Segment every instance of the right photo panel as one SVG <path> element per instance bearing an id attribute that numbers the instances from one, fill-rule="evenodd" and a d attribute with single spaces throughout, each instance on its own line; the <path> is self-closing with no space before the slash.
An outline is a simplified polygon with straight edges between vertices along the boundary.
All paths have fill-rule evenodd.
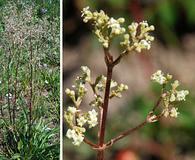
<path id="1" fill-rule="evenodd" d="M 195 69 L 195 47 L 194 43 L 195 39 L 195 20 L 194 16 L 195 4 L 194 0 L 178 1 L 166 0 L 162 1 L 120 0 L 97 1 L 89 0 L 82 1 L 72 0 L 63 1 L 63 160 L 190 160 L 195 159 L 195 138 L 194 134 L 195 128 L 195 110 L 194 106 L 195 102 L 195 75 L 193 74 Z"/>

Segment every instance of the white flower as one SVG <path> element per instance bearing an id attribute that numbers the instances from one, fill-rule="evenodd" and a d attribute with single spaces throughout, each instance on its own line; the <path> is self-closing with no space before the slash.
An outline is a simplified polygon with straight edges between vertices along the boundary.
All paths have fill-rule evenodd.
<path id="1" fill-rule="evenodd" d="M 71 129 L 73 130 L 69 129 L 68 129 L 66 133 L 66 137 L 68 137 L 70 139 L 74 137 L 75 137 L 76 134 L 75 130 Z"/>
<path id="2" fill-rule="evenodd" d="M 111 19 L 108 21 L 108 28 L 111 28 L 111 34 L 113 34 L 117 35 L 121 34 L 125 32 L 125 28 L 124 28 L 120 26 L 120 23 L 124 23 L 124 19 L 122 18 L 120 18 L 117 20 L 113 18 L 109 18 Z"/>
<path id="3" fill-rule="evenodd" d="M 141 32 L 144 33 L 148 32 L 149 31 L 153 31 L 155 29 L 153 25 L 149 26 L 148 22 L 147 21 L 143 21 L 139 23 L 139 24 L 141 28 Z"/>
<path id="4" fill-rule="evenodd" d="M 84 79 L 88 82 L 90 82 L 91 79 L 90 70 L 87 66 L 81 66 L 81 70 L 84 71 L 82 72 L 86 74 L 86 79 Z"/>
<path id="5" fill-rule="evenodd" d="M 151 47 L 151 45 L 150 41 L 145 41 L 147 40 L 143 39 L 138 43 L 134 43 L 135 49 L 137 52 L 141 52 L 142 49 L 147 49 L 148 51 Z"/>
<path id="6" fill-rule="evenodd" d="M 86 89 L 85 86 L 83 83 L 79 83 L 77 90 L 78 88 L 78 92 L 79 96 L 83 97 L 87 91 L 87 87 Z"/>
<path id="7" fill-rule="evenodd" d="M 69 112 L 73 114 L 74 114 L 79 111 L 80 110 L 78 110 L 74 107 L 69 106 L 67 110 Z"/>
<path id="8" fill-rule="evenodd" d="M 163 115 L 166 117 L 170 116 L 169 115 L 169 109 L 167 107 L 166 110 L 165 108 L 163 112 L 165 113 Z"/>
<path id="9" fill-rule="evenodd" d="M 173 90 L 175 90 L 179 85 L 179 81 L 177 80 L 175 80 L 171 85 Z"/>
<path id="10" fill-rule="evenodd" d="M 7 93 L 6 96 L 7 97 L 10 99 L 12 98 L 12 94 L 11 93 Z"/>
<path id="11" fill-rule="evenodd" d="M 80 127 L 82 127 L 87 121 L 87 119 L 83 116 L 79 116 L 81 117 L 77 118 L 77 122 Z"/>
<path id="12" fill-rule="evenodd" d="M 75 96 L 75 92 L 74 91 L 67 88 L 65 91 L 65 92 L 68 96 L 73 97 Z"/>
<path id="13" fill-rule="evenodd" d="M 166 78 L 168 79 L 166 80 L 171 80 L 173 76 L 169 74 L 167 74 Z"/>
<path id="14" fill-rule="evenodd" d="M 176 96 L 178 101 L 185 101 L 185 98 L 187 94 L 188 96 L 189 92 L 188 90 L 182 90 L 180 91 L 175 92 L 178 94 Z"/>
<path id="15" fill-rule="evenodd" d="M 170 111 L 170 116 L 174 118 L 177 118 L 179 113 L 178 111 L 177 113 L 178 108 L 173 107 Z"/>
<path id="16" fill-rule="evenodd" d="M 118 85 L 116 81 L 112 80 L 111 81 L 110 88 L 116 87 Z"/>
<path id="17" fill-rule="evenodd" d="M 149 35 L 149 32 L 154 30 L 154 26 L 151 25 L 150 27 L 147 22 L 148 21 L 144 21 L 139 23 L 134 22 L 130 25 L 128 26 L 129 32 L 131 36 L 133 43 L 132 41 L 132 46 L 136 47 L 135 48 L 135 51 L 140 52 L 141 52 L 142 49 L 147 49 L 148 51 L 151 47 L 151 41 L 155 40 L 154 39 L 154 37 Z M 126 43 L 127 45 L 128 41 L 126 38 L 125 41 L 121 44 Z"/>
<path id="18" fill-rule="evenodd" d="M 173 94 L 171 94 L 170 101 L 170 102 L 174 102 L 176 99 L 175 95 Z"/>
<path id="19" fill-rule="evenodd" d="M 83 21 L 86 23 L 93 18 L 93 15 L 91 11 L 89 11 L 89 6 L 88 6 L 84 8 L 83 9 L 81 12 L 81 14 L 82 12 L 81 17 L 84 17 Z"/>
<path id="20" fill-rule="evenodd" d="M 111 17 L 108 23 L 108 27 L 113 28 L 120 28 L 120 25 L 118 21 Z"/>
<path id="21" fill-rule="evenodd" d="M 89 118 L 87 122 L 88 122 L 89 126 L 89 128 L 95 127 L 98 123 L 97 120 L 98 120 L 97 117 L 98 113 L 93 109 L 92 111 L 88 111 L 88 114 Z"/>
<path id="22" fill-rule="evenodd" d="M 77 146 L 79 146 L 81 144 L 84 139 L 84 135 L 80 133 L 78 133 L 73 129 L 68 129 L 66 135 L 66 137 L 70 138 L 68 139 L 73 139 L 73 142 L 72 143 Z"/>
<path id="23" fill-rule="evenodd" d="M 45 82 L 47 85 L 49 83 L 46 79 Z"/>
<path id="24" fill-rule="evenodd" d="M 159 70 L 151 76 L 151 80 L 152 80 L 162 85 L 162 84 L 166 83 L 166 77 L 164 75 L 161 70 Z"/>
<path id="25" fill-rule="evenodd" d="M 128 90 L 128 86 L 122 83 L 118 86 L 118 90 L 121 92 L 125 90 Z"/>
<path id="26" fill-rule="evenodd" d="M 103 91 L 105 89 L 106 81 L 107 78 L 106 77 L 102 75 L 101 78 L 96 86 L 99 91 Z M 111 81 L 111 83 L 112 83 L 112 82 Z"/>
<path id="27" fill-rule="evenodd" d="M 130 35 L 128 34 L 124 34 L 123 38 L 124 36 L 124 41 L 119 43 L 121 44 L 120 45 L 124 46 L 128 48 L 130 44 L 130 39 L 129 41 Z"/>
<path id="28" fill-rule="evenodd" d="M 72 143 L 77 146 L 78 146 L 82 143 L 84 139 L 84 135 L 82 134 L 76 134 L 75 138 L 74 136 L 73 138 L 73 142 Z"/>
<path id="29" fill-rule="evenodd" d="M 129 31 L 133 39 L 136 35 L 138 26 L 138 23 L 134 22 L 132 24 L 128 26 Z"/>

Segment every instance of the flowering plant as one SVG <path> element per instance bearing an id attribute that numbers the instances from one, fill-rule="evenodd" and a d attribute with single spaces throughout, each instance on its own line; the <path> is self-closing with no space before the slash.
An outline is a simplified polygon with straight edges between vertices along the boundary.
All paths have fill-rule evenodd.
<path id="1" fill-rule="evenodd" d="M 128 86 L 124 84 L 118 84 L 116 81 L 112 80 L 113 69 L 120 62 L 122 58 L 131 53 L 136 52 L 140 52 L 144 49 L 150 50 L 151 46 L 151 42 L 155 39 L 149 33 L 154 30 L 154 26 L 149 24 L 145 21 L 139 23 L 135 22 L 128 26 L 127 31 L 122 25 L 126 20 L 123 18 L 114 19 L 113 17 L 110 18 L 104 11 L 96 12 L 91 12 L 88 6 L 81 11 L 84 23 L 91 22 L 94 27 L 94 32 L 103 47 L 104 51 L 105 61 L 107 69 L 107 76 L 101 75 L 92 81 L 90 69 L 86 66 L 81 66 L 81 75 L 77 77 L 73 86 L 73 89 L 66 89 L 65 91 L 67 95 L 73 101 L 73 106 L 69 106 L 65 112 L 65 119 L 69 127 L 65 135 L 69 138 L 73 140 L 73 144 L 79 146 L 83 142 L 85 142 L 98 152 L 97 159 L 102 160 L 104 159 L 104 153 L 105 149 L 111 147 L 116 142 L 149 123 L 157 122 L 162 117 L 171 117 L 176 118 L 179 114 L 177 106 L 178 102 L 185 101 L 185 97 L 190 93 L 186 90 L 178 90 L 179 84 L 179 80 L 174 80 L 171 74 L 165 74 L 159 70 L 151 76 L 151 80 L 161 85 L 161 94 L 157 102 L 148 114 L 143 122 L 133 128 L 128 129 L 106 143 L 104 140 L 109 101 L 114 97 L 122 98 L 122 92 L 128 90 Z M 94 108 L 90 111 L 84 112 L 80 110 L 81 103 L 87 91 L 86 85 L 90 86 L 94 94 L 94 99 L 88 104 Z M 116 36 L 121 36 L 124 38 L 120 43 L 122 51 L 116 59 L 111 55 L 109 50 L 112 41 Z M 98 136 L 98 144 L 94 143 L 85 137 L 86 130 L 99 125 Z M 161 112 L 155 113 L 155 112 L 158 108 Z"/>

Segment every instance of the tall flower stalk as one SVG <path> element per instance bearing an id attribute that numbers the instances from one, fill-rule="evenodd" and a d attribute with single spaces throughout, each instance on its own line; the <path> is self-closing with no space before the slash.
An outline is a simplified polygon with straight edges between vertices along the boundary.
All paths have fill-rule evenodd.
<path id="1" fill-rule="evenodd" d="M 154 26 L 149 24 L 145 21 L 138 23 L 134 22 L 126 29 L 121 25 L 125 22 L 124 18 L 115 19 L 112 17 L 110 18 L 104 11 L 96 12 L 91 12 L 88 6 L 82 10 L 82 15 L 84 23 L 91 22 L 94 28 L 94 32 L 103 47 L 106 67 L 107 71 L 106 77 L 103 75 L 98 76 L 93 82 L 90 69 L 86 66 L 81 66 L 82 73 L 76 79 L 72 89 L 66 89 L 66 94 L 73 102 L 73 106 L 69 106 L 65 112 L 65 119 L 69 127 L 66 134 L 68 138 L 73 140 L 73 144 L 79 146 L 83 141 L 93 149 L 97 151 L 97 160 L 104 160 L 104 154 L 105 150 L 121 139 L 127 136 L 149 123 L 157 122 L 162 117 L 170 117 L 177 118 L 179 113 L 176 107 L 180 101 L 185 101 L 185 97 L 190 93 L 186 90 L 178 90 L 179 84 L 179 80 L 173 80 L 171 74 L 165 74 L 160 70 L 159 70 L 151 76 L 151 80 L 157 83 L 161 86 L 161 94 L 155 105 L 153 106 L 143 122 L 136 126 L 128 129 L 122 132 L 117 136 L 106 142 L 105 140 L 107 115 L 108 114 L 109 102 L 114 97 L 122 98 L 122 92 L 128 89 L 128 86 L 124 84 L 119 84 L 112 79 L 113 72 L 116 65 L 120 63 L 122 58 L 134 52 L 140 52 L 144 49 L 149 50 L 151 47 L 151 43 L 155 38 L 149 34 L 154 30 Z M 80 109 L 81 103 L 87 91 L 86 84 L 90 86 L 94 95 L 94 99 L 88 104 L 96 108 L 91 111 L 84 112 Z M 123 37 L 123 39 L 120 43 L 123 51 L 114 59 L 109 49 L 112 41 L 117 36 Z M 99 126 L 98 133 L 98 143 L 96 144 L 85 137 L 85 131 L 97 125 Z M 154 113 L 157 109 L 161 110 L 158 114 Z M 99 114 L 97 118 L 98 112 L 95 111 L 99 109 Z"/>

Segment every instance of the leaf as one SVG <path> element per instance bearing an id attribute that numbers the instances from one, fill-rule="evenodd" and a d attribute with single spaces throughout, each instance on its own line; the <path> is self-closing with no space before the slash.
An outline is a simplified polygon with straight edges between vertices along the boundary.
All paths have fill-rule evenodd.
<path id="1" fill-rule="evenodd" d="M 15 154 L 10 158 L 13 160 L 20 160 L 21 158 L 20 154 L 17 153 Z"/>
<path id="2" fill-rule="evenodd" d="M 21 140 L 18 142 L 18 147 L 17 147 L 19 151 L 22 149 L 23 143 Z"/>

